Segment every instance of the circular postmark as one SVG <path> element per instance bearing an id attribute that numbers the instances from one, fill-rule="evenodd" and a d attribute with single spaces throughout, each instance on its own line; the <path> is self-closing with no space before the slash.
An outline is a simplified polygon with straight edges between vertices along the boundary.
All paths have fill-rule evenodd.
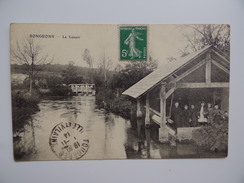
<path id="1" fill-rule="evenodd" d="M 79 159 L 85 155 L 89 148 L 89 140 L 85 135 L 83 126 L 77 123 L 65 122 L 67 123 L 61 123 L 57 124 L 52 130 L 51 133 L 49 140 L 49 144 L 52 150 L 60 159 L 65 160 L 75 160 Z"/>

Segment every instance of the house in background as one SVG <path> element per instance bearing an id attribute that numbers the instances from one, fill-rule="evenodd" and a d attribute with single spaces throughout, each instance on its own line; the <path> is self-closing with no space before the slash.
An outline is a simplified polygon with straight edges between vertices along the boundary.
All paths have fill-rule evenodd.
<path id="1" fill-rule="evenodd" d="M 27 74 L 15 73 L 13 74 L 11 74 L 11 83 L 14 85 L 23 84 L 25 80 L 29 77 Z"/>
<path id="2" fill-rule="evenodd" d="M 137 119 L 144 117 L 144 120 L 137 120 L 137 128 L 140 129 L 144 125 L 146 126 L 155 122 L 158 126 L 158 140 L 161 142 L 168 142 L 170 135 L 175 135 L 174 130 L 167 125 L 167 119 L 170 117 L 173 104 L 176 100 L 180 103 L 181 107 L 186 104 L 187 105 L 194 104 L 195 106 L 199 106 L 201 101 L 212 103 L 213 105 L 217 104 L 224 111 L 229 111 L 229 81 L 230 63 L 229 58 L 216 48 L 211 45 L 189 55 L 173 61 L 165 61 L 162 66 L 145 77 L 122 93 L 123 95 L 127 95 L 137 100 Z M 181 129 L 178 129 L 177 135 L 179 139 Z M 188 131 L 190 134 L 193 127 L 188 127 Z M 138 134 L 140 137 L 141 130 L 138 130 Z"/>

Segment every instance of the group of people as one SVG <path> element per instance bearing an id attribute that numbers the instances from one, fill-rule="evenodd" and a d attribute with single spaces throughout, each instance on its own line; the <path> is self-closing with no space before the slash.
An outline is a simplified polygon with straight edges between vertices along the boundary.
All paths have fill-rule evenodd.
<path id="1" fill-rule="evenodd" d="M 195 105 L 191 104 L 189 109 L 189 105 L 184 105 L 183 109 L 180 107 L 179 102 L 175 102 L 175 104 L 172 110 L 170 118 L 172 121 L 173 126 L 178 127 L 194 127 L 204 125 L 208 125 L 214 123 L 218 123 L 222 121 L 228 121 L 228 112 L 226 111 L 224 112 L 220 110 L 218 105 L 216 104 L 213 108 L 211 103 L 209 103 L 205 104 L 205 102 L 201 102 L 199 107 L 195 107 Z"/>

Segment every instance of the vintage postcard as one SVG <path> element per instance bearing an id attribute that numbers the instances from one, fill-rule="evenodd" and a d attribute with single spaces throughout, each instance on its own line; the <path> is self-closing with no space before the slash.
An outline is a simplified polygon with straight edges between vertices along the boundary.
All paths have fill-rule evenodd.
<path id="1" fill-rule="evenodd" d="M 228 150 L 230 60 L 230 26 L 226 24 L 190 24 L 184 25 L 136 24 L 112 25 L 92 24 L 45 24 L 13 23 L 10 27 L 10 49 L 12 109 L 13 144 L 14 160 L 20 161 L 55 160 L 134 159 L 200 158 L 223 158 L 227 156 Z"/>

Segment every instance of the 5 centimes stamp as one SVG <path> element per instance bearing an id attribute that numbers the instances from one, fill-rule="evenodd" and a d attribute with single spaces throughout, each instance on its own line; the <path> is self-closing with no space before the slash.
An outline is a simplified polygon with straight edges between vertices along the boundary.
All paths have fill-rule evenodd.
<path id="1" fill-rule="evenodd" d="M 60 159 L 65 160 L 75 160 L 79 159 L 83 156 L 85 155 L 89 148 L 89 140 L 84 133 L 84 127 L 77 123 L 65 122 L 67 123 L 60 123 L 55 126 L 52 130 L 49 140 L 49 144 L 52 150 Z"/>
<path id="2" fill-rule="evenodd" d="M 147 33 L 148 29 L 147 26 L 119 26 L 120 44 L 120 60 L 129 60 L 133 61 L 140 60 L 147 60 Z"/>

